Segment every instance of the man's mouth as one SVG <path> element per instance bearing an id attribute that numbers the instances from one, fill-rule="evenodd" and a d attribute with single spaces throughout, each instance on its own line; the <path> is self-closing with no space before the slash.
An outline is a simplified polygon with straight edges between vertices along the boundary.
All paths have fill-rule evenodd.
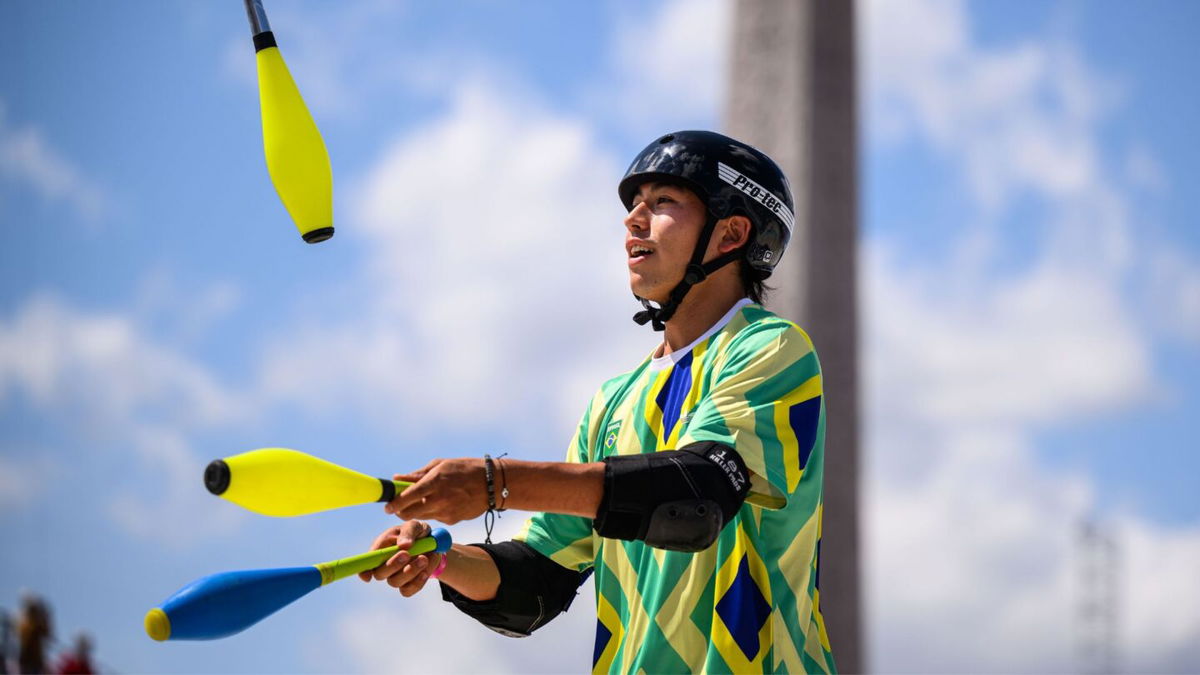
<path id="1" fill-rule="evenodd" d="M 653 254 L 653 251 L 647 247 L 639 245 L 633 245 L 628 250 L 630 259 L 639 259 Z"/>

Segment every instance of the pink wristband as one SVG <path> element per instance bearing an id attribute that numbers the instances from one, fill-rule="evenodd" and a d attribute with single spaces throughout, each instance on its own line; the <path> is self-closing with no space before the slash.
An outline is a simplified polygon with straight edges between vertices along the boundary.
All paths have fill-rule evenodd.
<path id="1" fill-rule="evenodd" d="M 444 571 L 447 565 L 448 557 L 446 554 L 442 554 L 440 562 L 431 573 L 429 579 L 437 579 Z"/>

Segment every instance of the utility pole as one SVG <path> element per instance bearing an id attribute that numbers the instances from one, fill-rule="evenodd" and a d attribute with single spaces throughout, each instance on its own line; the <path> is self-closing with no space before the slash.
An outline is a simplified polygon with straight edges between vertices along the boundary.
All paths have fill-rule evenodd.
<path id="1" fill-rule="evenodd" d="M 1095 520 L 1085 519 L 1078 523 L 1075 549 L 1077 561 L 1076 635 L 1080 673 L 1102 675 L 1119 672 L 1120 644 L 1118 621 L 1121 583 L 1119 574 L 1121 555 L 1119 541 L 1110 530 Z"/>
<path id="2" fill-rule="evenodd" d="M 812 337 L 822 364 L 827 420 L 825 455 L 824 514 L 820 566 L 820 602 L 838 669 L 844 673 L 864 673 L 859 552 L 859 444 L 857 255 L 858 241 L 855 3 L 851 0 L 735 0 L 726 121 L 727 133 L 772 155 L 789 177 L 795 202 L 796 223 L 788 250 L 768 284 L 777 288 L 769 302 L 772 310 L 798 323 Z"/>

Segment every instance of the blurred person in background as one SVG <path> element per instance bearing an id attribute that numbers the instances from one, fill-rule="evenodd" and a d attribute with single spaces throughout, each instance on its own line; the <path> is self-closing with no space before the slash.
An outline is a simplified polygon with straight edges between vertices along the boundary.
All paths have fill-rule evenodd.
<path id="1" fill-rule="evenodd" d="M 64 652 L 60 657 L 55 671 L 61 675 L 91 675 L 96 672 L 91 659 L 92 642 L 87 633 L 79 633 L 76 637 L 73 649 Z"/>
<path id="2" fill-rule="evenodd" d="M 48 672 L 46 661 L 46 648 L 52 637 L 53 631 L 50 611 L 44 600 L 34 594 L 25 594 L 22 598 L 21 613 L 18 622 L 19 648 L 18 661 L 18 672 L 25 674 L 40 674 Z"/>
<path id="3" fill-rule="evenodd" d="M 6 675 L 11 672 L 10 659 L 14 652 L 15 625 L 10 615 L 4 610 L 0 610 L 0 675 Z"/>

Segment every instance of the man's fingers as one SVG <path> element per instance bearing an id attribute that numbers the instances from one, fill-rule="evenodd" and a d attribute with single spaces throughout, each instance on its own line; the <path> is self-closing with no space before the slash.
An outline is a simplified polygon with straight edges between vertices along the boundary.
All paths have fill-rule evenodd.
<path id="1" fill-rule="evenodd" d="M 400 572 L 411 562 L 411 556 L 405 551 L 399 551 L 382 564 L 374 569 L 372 573 L 376 580 L 386 580 Z"/>
<path id="2" fill-rule="evenodd" d="M 403 518 L 412 518 L 420 516 L 408 515 L 414 505 L 419 504 L 430 497 L 433 489 L 429 482 L 418 481 L 395 497 L 391 502 L 385 506 L 385 511 Z"/>
<path id="3" fill-rule="evenodd" d="M 454 497 L 438 493 L 434 493 L 415 502 L 395 512 L 395 516 L 406 519 L 436 520 L 448 525 L 453 525 L 470 515 L 464 513 L 461 504 L 456 502 Z"/>
<path id="4" fill-rule="evenodd" d="M 399 589 L 413 581 L 419 575 L 425 572 L 428 568 L 428 560 L 423 556 L 417 556 L 395 573 L 387 577 L 387 583 L 393 587 Z"/>
<path id="5" fill-rule="evenodd" d="M 444 520 L 441 516 L 446 509 L 446 496 L 440 493 L 428 479 L 415 484 L 412 488 L 399 495 L 389 504 L 390 512 L 399 517 L 407 520 L 420 519 Z"/>
<path id="6" fill-rule="evenodd" d="M 388 547 L 394 544 L 400 529 L 399 525 L 386 530 L 376 537 L 369 550 L 377 550 Z"/>
<path id="7" fill-rule="evenodd" d="M 398 528 L 400 532 L 396 539 L 396 545 L 402 549 L 406 549 L 410 547 L 412 543 L 431 534 L 432 528 L 428 524 L 418 520 L 409 520 Z"/>
<path id="8" fill-rule="evenodd" d="M 371 552 L 377 550 L 391 546 L 394 542 L 401 526 L 394 526 L 386 530 L 376 537 L 369 549 Z M 382 578 L 375 576 L 375 572 L 378 568 L 361 572 L 357 576 L 365 582 L 369 582 L 373 578 L 377 579 Z"/>
<path id="9" fill-rule="evenodd" d="M 421 572 L 413 581 L 399 588 L 401 594 L 406 597 L 410 597 L 420 591 L 429 580 L 429 575 L 425 572 Z"/>
<path id="10" fill-rule="evenodd" d="M 393 480 L 397 480 L 411 482 L 416 482 L 438 464 L 442 462 L 442 459 L 434 459 L 421 468 L 411 472 L 402 474 L 394 474 Z"/>
<path id="11" fill-rule="evenodd" d="M 357 575 L 363 582 L 368 582 L 372 579 L 379 580 L 385 580 L 403 570 L 411 561 L 412 557 L 407 551 L 418 540 L 430 535 L 432 528 L 425 522 L 414 520 L 410 520 L 402 524 L 389 528 L 376 537 L 370 549 L 372 551 L 395 546 L 400 548 L 395 554 L 374 569 L 362 572 Z"/>
<path id="12" fill-rule="evenodd" d="M 400 513 L 400 517 L 437 520 L 449 525 L 454 525 L 458 520 L 453 513 L 453 504 L 443 498 L 431 496 L 413 505 Z"/>
<path id="13" fill-rule="evenodd" d="M 426 535 L 430 529 L 427 524 L 417 521 L 410 521 L 402 525 L 391 528 L 376 540 L 376 544 L 384 544 L 375 548 L 383 548 L 393 546 L 398 546 L 400 550 L 375 569 L 371 573 L 376 580 L 383 580 L 401 570 L 409 561 L 411 557 L 407 551 L 412 545 L 414 541 Z"/>

